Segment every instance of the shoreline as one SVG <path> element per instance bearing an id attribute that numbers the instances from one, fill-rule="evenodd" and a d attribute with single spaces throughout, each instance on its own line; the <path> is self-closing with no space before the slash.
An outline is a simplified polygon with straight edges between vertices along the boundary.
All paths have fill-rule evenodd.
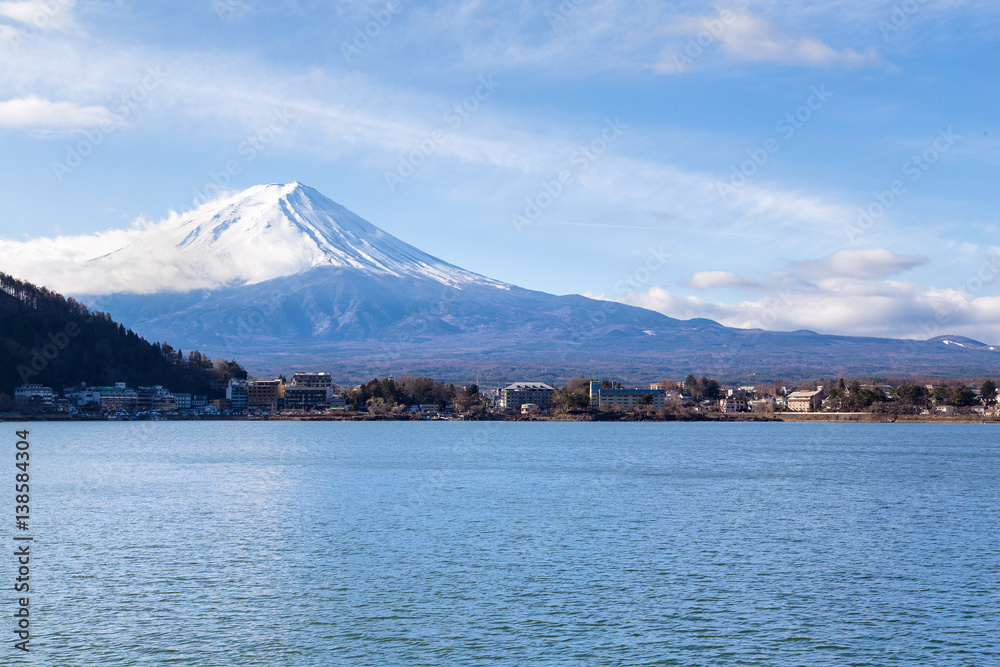
<path id="1" fill-rule="evenodd" d="M 689 417 L 669 417 L 632 413 L 600 413 L 545 415 L 504 415 L 490 414 L 473 417 L 422 417 L 414 415 L 368 415 L 349 413 L 336 415 L 271 415 L 263 416 L 233 415 L 186 417 L 171 417 L 160 419 L 110 419 L 99 416 L 37 415 L 1 415 L 0 422 L 12 423 L 45 422 L 158 423 L 169 422 L 221 422 L 290 421 L 313 422 L 461 422 L 466 421 L 585 423 L 636 423 L 643 422 L 666 423 L 691 423 L 704 422 L 727 423 L 880 423 L 963 424 L 971 423 L 1000 424 L 1000 418 L 975 415 L 882 415 L 866 413 L 780 413 L 768 416 L 749 413 L 728 414 L 716 413 L 702 413 Z"/>

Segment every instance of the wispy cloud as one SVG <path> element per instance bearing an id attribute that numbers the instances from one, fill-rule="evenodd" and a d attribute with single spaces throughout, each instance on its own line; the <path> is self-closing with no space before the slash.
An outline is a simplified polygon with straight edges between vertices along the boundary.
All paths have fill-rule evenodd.
<path id="1" fill-rule="evenodd" d="M 759 283 L 742 277 L 728 271 L 714 270 L 712 271 L 703 271 L 695 272 L 685 284 L 689 287 L 694 289 L 703 290 L 718 288 L 737 288 L 741 289 L 750 288 L 759 288 Z"/>
<path id="2" fill-rule="evenodd" d="M 73 11 L 76 4 L 75 0 L 23 0 L 19 1 L 6 1 L 0 2 L 0 20 L 6 20 L 18 24 L 19 32 L 32 31 L 52 30 L 65 31 L 74 27 Z"/>
<path id="3" fill-rule="evenodd" d="M 800 262 L 797 266 L 805 272 L 822 277 L 844 277 L 858 279 L 875 279 L 897 274 L 927 263 L 927 258 L 915 256 L 898 255 L 886 249 L 876 248 L 874 249 L 846 249 L 838 251 L 818 262 Z"/>
<path id="4" fill-rule="evenodd" d="M 744 9 L 737 8 L 729 10 L 721 10 L 716 16 L 700 17 L 689 21 L 686 25 L 697 26 L 712 22 L 720 26 L 718 38 L 724 51 L 734 59 L 745 62 L 769 62 L 800 66 L 838 66 L 855 67 L 881 63 L 881 57 L 873 46 L 863 54 L 849 48 L 836 49 L 815 38 L 795 35 L 783 29 L 773 22 Z"/>
<path id="5" fill-rule="evenodd" d="M 84 106 L 71 102 L 55 102 L 32 95 L 28 97 L 0 102 L 0 127 L 17 128 L 64 129 L 98 127 L 101 123 L 111 120 L 113 116 L 109 110 L 101 106 Z"/>

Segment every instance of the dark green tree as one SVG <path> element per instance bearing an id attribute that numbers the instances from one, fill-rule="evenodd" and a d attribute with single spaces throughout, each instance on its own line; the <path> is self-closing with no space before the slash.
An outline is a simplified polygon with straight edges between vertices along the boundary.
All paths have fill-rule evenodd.
<path id="1" fill-rule="evenodd" d="M 982 385 L 980 391 L 982 398 L 987 405 L 991 405 L 996 402 L 997 392 L 997 388 L 992 380 L 986 380 Z"/>
<path id="2" fill-rule="evenodd" d="M 963 384 L 953 390 L 952 403 L 957 407 L 969 407 L 975 405 L 977 401 L 975 394 L 971 388 Z"/>

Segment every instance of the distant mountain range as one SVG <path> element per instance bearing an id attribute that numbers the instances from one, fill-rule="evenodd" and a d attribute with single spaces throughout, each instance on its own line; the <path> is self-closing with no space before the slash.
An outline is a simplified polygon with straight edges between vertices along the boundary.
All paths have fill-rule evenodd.
<path id="1" fill-rule="evenodd" d="M 1000 352 L 988 345 L 953 335 L 920 341 L 821 335 L 806 331 L 784 333 L 728 328 L 708 320 L 677 320 L 649 310 L 572 295 L 558 296 L 525 289 L 472 273 L 422 252 L 378 228 L 307 186 L 296 184 L 257 186 L 233 197 L 172 218 L 142 238 L 87 263 L 118 278 L 112 295 L 78 295 L 142 335 L 215 356 L 236 357 L 251 369 L 274 372 L 310 368 L 329 370 L 342 379 L 363 380 L 376 375 L 421 373 L 445 379 L 526 378 L 560 380 L 579 374 L 640 380 L 683 376 L 690 372 L 733 380 L 795 379 L 830 376 L 979 376 L 996 374 Z M 147 274 L 160 266 L 176 287 L 151 292 L 128 277 Z"/>

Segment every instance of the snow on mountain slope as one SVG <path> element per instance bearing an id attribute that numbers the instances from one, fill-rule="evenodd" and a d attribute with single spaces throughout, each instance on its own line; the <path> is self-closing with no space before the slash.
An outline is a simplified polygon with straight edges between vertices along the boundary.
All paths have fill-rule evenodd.
<path id="1" fill-rule="evenodd" d="M 89 260 L 82 267 L 85 275 L 97 271 L 111 279 L 100 293 L 120 292 L 147 293 L 162 291 L 181 291 L 253 284 L 323 266 L 352 269 L 377 275 L 424 278 L 455 287 L 471 283 L 506 288 L 505 284 L 471 273 L 431 256 L 385 232 L 307 186 L 295 183 L 256 186 L 229 198 L 210 202 L 191 212 L 149 226 L 138 238 L 115 250 Z"/>

